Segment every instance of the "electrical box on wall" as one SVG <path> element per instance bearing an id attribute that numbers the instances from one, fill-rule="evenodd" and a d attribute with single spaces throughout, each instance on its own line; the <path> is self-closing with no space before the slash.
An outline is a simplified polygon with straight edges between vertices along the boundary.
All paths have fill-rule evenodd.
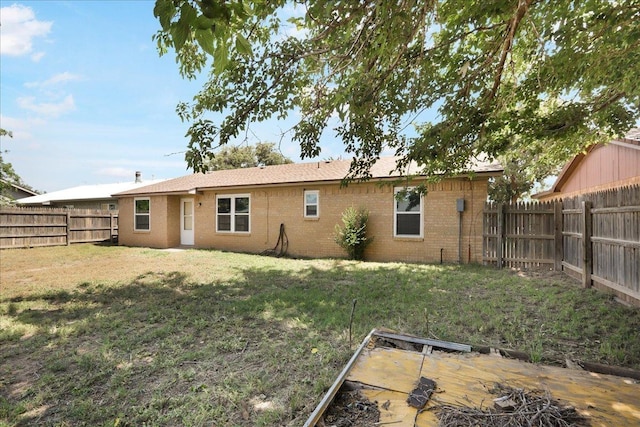
<path id="1" fill-rule="evenodd" d="M 458 212 L 464 212 L 465 206 L 465 200 L 462 198 L 460 198 L 456 200 L 457 213 Z"/>

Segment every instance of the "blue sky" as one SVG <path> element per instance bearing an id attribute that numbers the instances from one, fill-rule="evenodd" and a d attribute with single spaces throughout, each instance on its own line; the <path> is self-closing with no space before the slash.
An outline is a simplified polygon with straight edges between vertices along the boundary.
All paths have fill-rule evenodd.
<path id="1" fill-rule="evenodd" d="M 25 183 L 41 191 L 50 192 L 79 185 L 124 182 L 134 179 L 134 171 L 141 171 L 144 179 L 178 177 L 189 173 L 182 153 L 187 146 L 186 131 L 189 125 L 179 120 L 174 110 L 179 101 L 189 101 L 202 85 L 204 77 L 196 81 L 181 79 L 173 53 L 160 58 L 151 37 L 160 27 L 153 15 L 154 0 L 102 1 L 8 1 L 0 0 L 0 103 L 0 127 L 13 132 L 13 138 L 1 139 L 4 160 L 12 164 Z M 278 142 L 282 131 L 290 127 L 292 123 L 271 122 L 253 126 L 247 142 Z M 323 141 L 321 158 L 344 156 L 340 142 Z M 281 144 L 281 152 L 295 161 L 299 161 L 299 146 L 285 138 Z"/>

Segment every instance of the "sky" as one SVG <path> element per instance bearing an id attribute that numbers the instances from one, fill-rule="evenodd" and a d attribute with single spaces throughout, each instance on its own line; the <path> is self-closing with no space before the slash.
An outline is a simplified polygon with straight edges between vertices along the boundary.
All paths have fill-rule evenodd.
<path id="1" fill-rule="evenodd" d="M 189 125 L 180 121 L 175 111 L 178 102 L 191 100 L 205 81 L 206 75 L 194 81 L 181 78 L 173 53 L 160 57 L 152 37 L 160 27 L 153 14 L 154 0 L 66 1 L 43 0 L 35 1 L 0 1 L 0 127 L 13 133 L 13 138 L 4 137 L 0 140 L 4 160 L 10 164 L 26 184 L 40 191 L 50 192 L 81 185 L 134 181 L 135 171 L 141 171 L 143 180 L 179 177 L 191 173 L 183 159 L 188 140 L 185 135 Z M 286 122 L 273 121 L 251 126 L 253 132 L 233 143 L 279 142 L 281 133 L 292 126 L 293 118 Z M 282 153 L 296 162 L 300 160 L 300 147 L 287 136 L 279 143 Z M 323 140 L 321 158 L 344 156 L 343 147 L 338 141 Z"/>

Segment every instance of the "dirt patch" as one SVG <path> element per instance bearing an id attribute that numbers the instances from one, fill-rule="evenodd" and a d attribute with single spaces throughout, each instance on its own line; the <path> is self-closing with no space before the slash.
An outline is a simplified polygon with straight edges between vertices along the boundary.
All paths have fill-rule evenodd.
<path id="1" fill-rule="evenodd" d="M 331 405 L 327 410 L 324 417 L 324 425 L 327 427 L 365 427 L 374 426 L 380 419 L 380 412 L 378 408 L 377 402 L 371 402 L 356 389 L 351 391 L 341 391 L 336 397 Z"/>

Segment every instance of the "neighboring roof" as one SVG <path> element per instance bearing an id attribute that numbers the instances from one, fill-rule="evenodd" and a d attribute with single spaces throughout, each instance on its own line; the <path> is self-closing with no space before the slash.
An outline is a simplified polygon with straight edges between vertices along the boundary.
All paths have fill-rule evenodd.
<path id="1" fill-rule="evenodd" d="M 621 140 L 621 141 L 626 142 L 634 142 L 638 144 L 640 144 L 640 128 L 632 128 L 632 129 L 628 131 L 626 135 Z"/>
<path id="2" fill-rule="evenodd" d="M 23 192 L 27 194 L 36 195 L 38 195 L 38 193 L 32 190 L 18 185 L 12 182 L 10 182 L 4 179 L 0 179 L 0 182 L 7 184 L 16 190 Z"/>
<path id="3" fill-rule="evenodd" d="M 588 154 L 594 150 L 603 146 L 602 144 L 596 144 L 587 148 L 586 151 L 577 155 L 563 167 L 556 180 L 550 189 L 533 195 L 532 198 L 542 198 L 554 193 L 560 192 L 562 187 L 571 176 L 572 174 Z M 640 128 L 631 128 L 624 137 L 610 141 L 608 144 L 616 145 L 637 150 L 640 150 Z"/>
<path id="4" fill-rule="evenodd" d="M 199 173 L 165 181 L 161 183 L 121 192 L 113 195 L 117 197 L 144 194 L 176 194 L 193 193 L 204 190 L 234 187 L 243 187 L 326 182 L 339 182 L 348 175 L 351 160 L 334 160 L 308 163 L 299 163 L 269 166 L 215 171 L 204 174 Z M 370 172 L 373 179 L 396 178 L 403 176 L 395 170 L 397 157 L 386 157 L 378 160 L 372 167 Z M 477 162 L 469 169 L 476 173 L 499 173 L 503 170 L 502 166 L 494 162 Z M 413 163 L 405 175 L 416 174 L 421 170 Z"/>
<path id="5" fill-rule="evenodd" d="M 17 204 L 27 204 L 31 205 L 35 204 L 46 205 L 57 202 L 75 201 L 82 200 L 90 201 L 91 200 L 107 200 L 112 199 L 112 194 L 123 191 L 130 190 L 159 183 L 165 180 L 152 180 L 143 182 L 128 182 L 108 184 L 86 185 L 74 187 L 67 189 L 16 200 Z"/>

